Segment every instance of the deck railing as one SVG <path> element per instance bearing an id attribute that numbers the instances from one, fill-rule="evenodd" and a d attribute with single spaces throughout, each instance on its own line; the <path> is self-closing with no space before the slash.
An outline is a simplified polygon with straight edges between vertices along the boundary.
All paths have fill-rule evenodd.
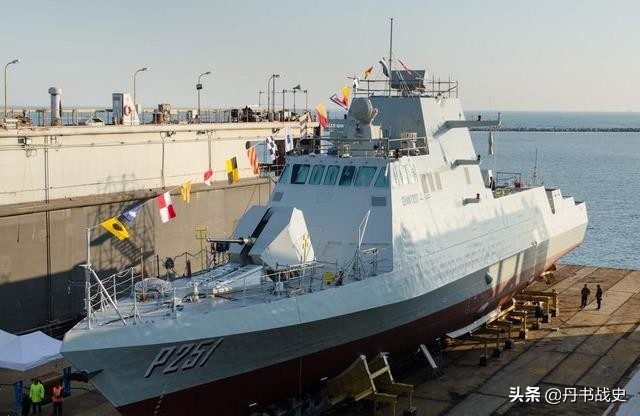
<path id="1" fill-rule="evenodd" d="M 439 78 L 432 77 L 423 79 L 419 84 L 413 79 L 407 79 L 406 85 L 400 80 L 395 80 L 392 82 L 401 88 L 390 88 L 390 83 L 388 79 L 380 80 L 360 80 L 359 86 L 355 91 L 355 96 L 387 95 L 388 96 L 408 96 L 412 95 L 431 96 L 441 96 L 449 98 L 453 97 L 458 98 L 458 81 L 452 81 L 451 79 L 443 80 Z"/>
<path id="2" fill-rule="evenodd" d="M 429 150 L 426 137 L 413 137 L 409 138 L 355 139 L 338 139 L 334 138 L 326 139 L 314 139 L 302 142 L 292 153 L 298 155 L 311 154 L 327 154 L 346 157 L 393 158 L 398 158 L 402 156 L 413 156 L 429 154 Z M 363 148 L 364 143 L 371 146 L 368 148 Z"/>
<path id="3" fill-rule="evenodd" d="M 215 109 L 202 109 L 199 118 L 194 110 L 181 108 L 172 110 L 164 115 L 162 124 L 216 123 L 269 122 L 266 111 L 259 110 L 248 112 L 241 108 Z M 61 126 L 74 126 L 95 124 L 114 125 L 114 120 L 112 108 L 70 108 L 61 110 Z M 44 126 L 51 126 L 51 111 L 47 108 L 8 108 L 6 114 L 0 108 L 0 125 L 3 119 L 17 119 L 21 125 Z M 154 114 L 158 114 L 158 110 L 150 108 L 145 108 L 140 115 L 140 124 L 156 124 Z M 275 121 L 283 121 L 287 122 L 298 121 L 303 115 L 288 110 L 276 114 Z M 311 121 L 315 121 L 315 115 L 311 114 Z"/>
<path id="4" fill-rule="evenodd" d="M 104 325 L 119 321 L 124 325 L 142 322 L 145 314 L 170 309 L 175 313 L 182 301 L 193 302 L 205 296 L 221 297 L 240 302 L 244 306 L 249 301 L 267 301 L 276 297 L 290 297 L 333 287 L 327 280 L 327 272 L 332 280 L 338 278 L 340 268 L 338 262 L 326 262 L 314 260 L 284 267 L 265 273 L 265 269 L 260 269 L 260 286 L 248 286 L 247 279 L 257 275 L 250 273 L 244 273 L 235 280 L 220 282 L 229 287 L 205 288 L 197 289 L 199 281 L 196 277 L 191 290 L 187 284 L 180 287 L 179 293 L 172 283 L 181 279 L 160 279 L 153 277 L 144 278 L 136 267 L 130 267 L 103 278 L 99 277 L 92 268 L 88 268 L 91 277 L 89 286 L 86 291 L 87 319 L 87 328 L 91 329 L 95 324 Z M 360 280 L 364 277 L 375 276 L 379 271 L 376 263 L 370 270 L 360 270 L 365 273 L 359 277 L 349 273 L 351 263 L 343 265 L 347 267 L 344 277 L 347 281 L 339 284 L 347 283 L 349 279 Z M 99 313 L 103 315 L 97 320 Z"/>

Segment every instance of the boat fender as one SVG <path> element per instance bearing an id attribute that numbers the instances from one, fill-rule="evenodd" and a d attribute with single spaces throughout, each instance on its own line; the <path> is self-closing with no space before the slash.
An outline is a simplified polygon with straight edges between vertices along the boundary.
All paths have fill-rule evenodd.
<path id="1" fill-rule="evenodd" d="M 129 116 L 131 114 L 132 110 L 131 106 L 130 105 L 126 105 L 124 108 L 123 112 L 125 116 Z"/>

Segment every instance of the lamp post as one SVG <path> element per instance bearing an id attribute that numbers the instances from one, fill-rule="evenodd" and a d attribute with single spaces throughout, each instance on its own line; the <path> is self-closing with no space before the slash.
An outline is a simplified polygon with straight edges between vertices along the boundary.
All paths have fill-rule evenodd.
<path id="1" fill-rule="evenodd" d="M 200 91 L 202 90 L 201 77 L 205 75 L 210 75 L 212 71 L 207 71 L 207 72 L 200 74 L 198 78 L 198 81 L 196 85 L 197 92 L 198 108 L 198 114 L 197 112 L 198 121 L 201 121 L 201 100 Z"/>
<path id="2" fill-rule="evenodd" d="M 306 90 L 301 91 L 304 92 L 305 96 L 305 112 L 308 112 L 308 90 L 304 89 Z"/>
<path id="3" fill-rule="evenodd" d="M 280 121 L 284 121 L 285 117 L 285 93 L 288 92 L 286 89 L 283 89 L 282 92 L 282 117 Z"/>
<path id="4" fill-rule="evenodd" d="M 141 72 L 146 71 L 150 69 L 149 67 L 144 67 L 139 69 L 134 72 L 133 83 L 133 98 L 134 106 L 136 106 L 136 77 L 139 72 Z"/>
<path id="5" fill-rule="evenodd" d="M 16 64 L 20 62 L 20 58 L 17 58 L 7 63 L 4 68 L 4 117 L 6 121 L 7 115 L 7 69 L 9 65 Z"/>
<path id="6" fill-rule="evenodd" d="M 264 91 L 260 90 L 259 89 L 259 94 L 258 107 L 262 106 L 261 105 L 261 95 L 265 93 Z"/>
<path id="7" fill-rule="evenodd" d="M 295 115 L 296 111 L 296 99 L 295 101 L 296 93 L 297 91 L 301 90 L 301 88 L 300 83 L 292 88 L 293 96 L 293 112 Z"/>
<path id="8" fill-rule="evenodd" d="M 272 114 L 271 107 L 271 102 L 273 102 L 273 112 L 275 112 L 275 78 L 279 78 L 281 76 L 278 74 L 272 74 L 270 78 L 269 78 L 267 91 L 268 99 L 268 114 L 270 118 Z M 271 94 L 269 94 L 269 93 L 271 87 Z"/>
<path id="9" fill-rule="evenodd" d="M 272 76 L 271 75 L 268 81 L 266 93 L 267 95 L 267 120 L 269 120 L 270 116 L 270 85 L 272 78 Z"/>

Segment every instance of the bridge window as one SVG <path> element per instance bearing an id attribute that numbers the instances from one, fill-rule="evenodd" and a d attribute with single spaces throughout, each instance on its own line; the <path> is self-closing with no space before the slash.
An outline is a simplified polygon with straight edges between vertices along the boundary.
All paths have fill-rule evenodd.
<path id="1" fill-rule="evenodd" d="M 287 183 L 289 179 L 290 173 L 290 166 L 288 163 L 284 168 L 281 174 L 278 182 Z"/>
<path id="2" fill-rule="evenodd" d="M 407 171 L 405 166 L 397 166 L 398 171 L 399 173 L 400 183 L 401 185 L 405 185 L 409 183 Z"/>
<path id="3" fill-rule="evenodd" d="M 312 170 L 309 182 L 310 185 L 319 185 L 321 182 L 322 177 L 325 169 L 325 165 L 315 165 Z"/>
<path id="4" fill-rule="evenodd" d="M 417 176 L 413 165 L 406 165 L 405 168 L 407 175 L 408 182 L 409 184 L 413 184 L 417 183 Z"/>
<path id="5" fill-rule="evenodd" d="M 408 182 L 407 173 L 404 167 L 396 163 L 393 167 L 393 171 L 394 187 L 402 186 L 407 184 Z"/>
<path id="6" fill-rule="evenodd" d="M 355 167 L 353 166 L 344 166 L 339 182 L 339 186 L 351 186 L 355 173 Z"/>
<path id="7" fill-rule="evenodd" d="M 386 168 L 380 170 L 374 186 L 377 187 L 389 187 L 389 183 L 388 174 L 389 165 L 387 165 Z"/>
<path id="8" fill-rule="evenodd" d="M 324 180 L 323 185 L 335 185 L 340 168 L 339 166 L 335 165 L 331 165 L 327 167 L 327 171 Z"/>
<path id="9" fill-rule="evenodd" d="M 292 169 L 292 173 L 291 184 L 305 184 L 307 177 L 309 172 L 310 166 L 309 164 L 294 164 Z"/>
<path id="10" fill-rule="evenodd" d="M 375 175 L 377 168 L 369 166 L 363 166 L 358 169 L 356 176 L 354 185 L 358 187 L 368 187 L 371 183 Z"/>

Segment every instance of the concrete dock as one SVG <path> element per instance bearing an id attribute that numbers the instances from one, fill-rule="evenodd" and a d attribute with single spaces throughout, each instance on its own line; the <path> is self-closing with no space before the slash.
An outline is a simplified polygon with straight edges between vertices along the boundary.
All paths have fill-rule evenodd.
<path id="1" fill-rule="evenodd" d="M 592 387 L 594 393 L 600 388 L 612 389 L 624 386 L 636 371 L 640 371 L 640 271 L 583 266 L 561 265 L 555 273 L 552 282 L 535 282 L 528 290 L 550 291 L 554 288 L 559 294 L 559 316 L 553 317 L 537 331 L 529 330 L 528 340 L 517 340 L 513 349 L 502 351 L 500 358 L 491 358 L 487 367 L 479 367 L 479 358 L 482 353 L 481 345 L 455 344 L 444 352 L 444 375 L 436 380 L 427 378 L 431 370 L 425 367 L 411 370 L 401 381 L 417 385 L 413 399 L 419 415 L 505 415 L 514 416 L 555 414 L 560 415 L 602 415 L 611 404 L 610 400 L 589 400 L 586 404 L 579 392 Z M 64 415 L 94 415 L 109 416 L 118 414 L 110 404 L 88 385 L 76 384 L 85 390 L 77 389 L 65 402 Z M 550 389 L 557 389 L 563 392 L 574 387 L 578 395 L 576 402 L 561 403 L 553 405 L 545 402 L 544 393 Z M 510 402 L 510 389 L 518 387 L 524 395 L 527 387 L 538 387 L 541 394 L 539 402 Z M 336 409 L 330 414 L 355 416 L 372 414 L 372 406 L 350 406 Z M 0 415 L 10 414 L 12 395 L 7 394 L 9 389 L 6 385 L 0 393 Z M 588 307 L 580 309 L 580 291 L 586 282 L 591 291 Z M 600 284 L 604 292 L 602 308 L 597 311 L 595 299 L 596 284 Z M 16 375 L 0 369 L 0 383 L 11 383 Z M 397 407 L 399 416 L 409 403 L 403 397 Z M 392 415 L 388 406 L 378 410 L 378 415 Z M 45 407 L 45 414 L 51 410 Z"/>

